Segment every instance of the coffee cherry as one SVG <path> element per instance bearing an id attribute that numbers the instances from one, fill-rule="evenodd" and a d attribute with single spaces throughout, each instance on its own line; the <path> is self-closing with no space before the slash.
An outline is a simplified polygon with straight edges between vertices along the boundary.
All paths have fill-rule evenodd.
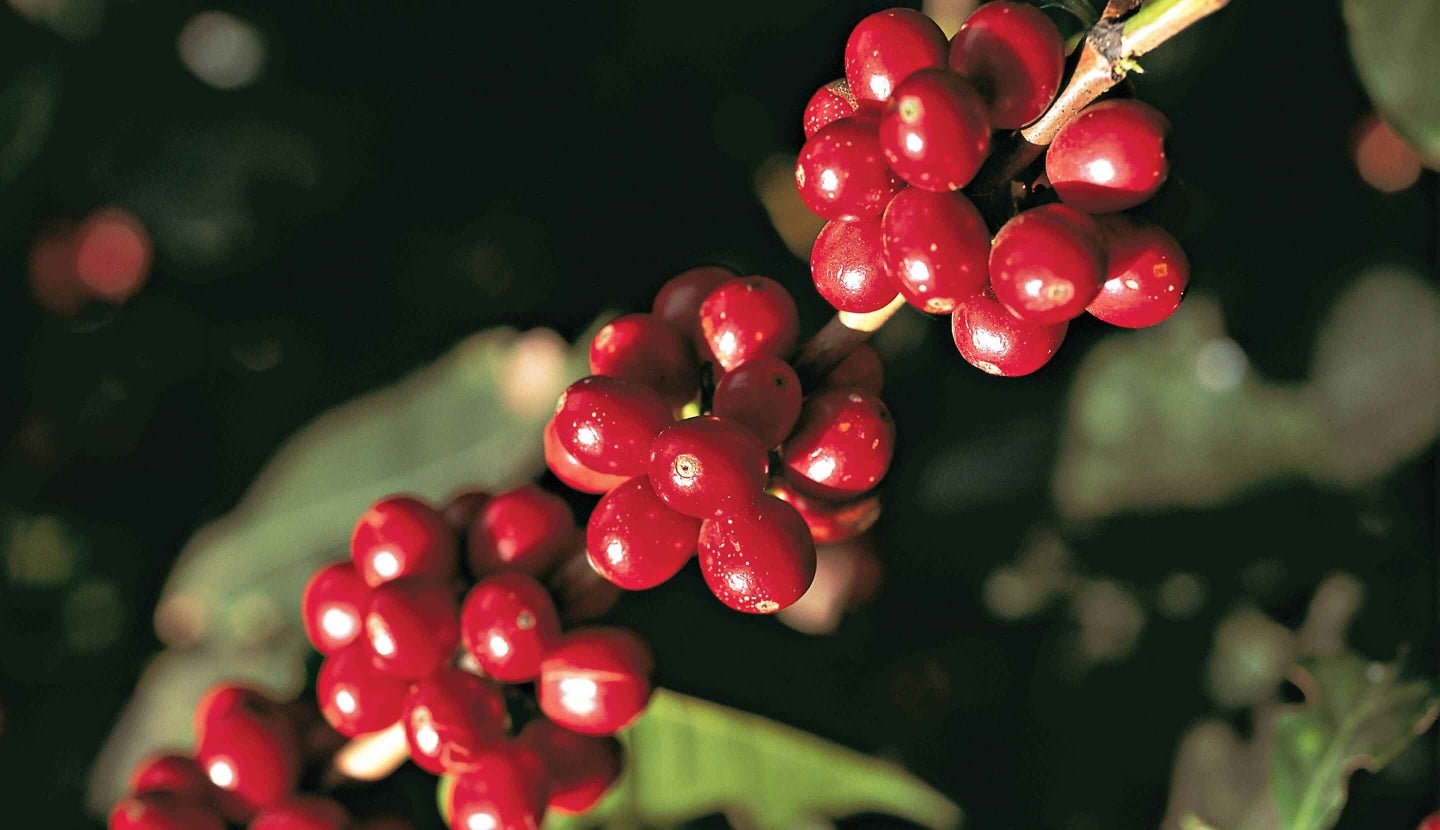
<path id="1" fill-rule="evenodd" d="M 772 613 L 790 605 L 804 594 L 813 579 L 816 567 L 815 548 L 804 520 L 794 508 L 777 498 L 763 493 L 748 510 L 703 522 L 699 538 L 698 557 L 704 579 L 717 598 L 730 608 L 747 613 Z"/>
<path id="2" fill-rule="evenodd" d="M 482 576 L 502 570 L 513 570 L 536 576 L 543 574 L 566 552 L 576 528 L 572 511 L 564 500 L 532 484 L 526 484 L 496 496 L 485 505 L 472 523 L 467 536 L 467 559 L 474 575 Z"/>
<path id="3" fill-rule="evenodd" d="M 296 737 L 288 725 L 275 718 L 237 709 L 211 719 L 194 755 L 212 784 L 221 791 L 220 798 L 231 818 L 246 819 L 258 810 L 280 803 L 295 790 L 300 771 L 300 755 Z"/>
<path id="4" fill-rule="evenodd" d="M 383 672 L 375 666 L 373 656 L 367 644 L 358 643 L 325 658 L 317 679 L 317 697 L 321 711 L 328 723 L 341 734 L 350 737 L 383 729 L 396 722 L 401 716 L 409 685 L 405 680 Z"/>
<path id="5" fill-rule="evenodd" d="M 438 511 L 416 498 L 401 495 L 387 497 L 373 504 L 357 521 L 351 536 L 351 554 L 356 569 L 370 587 L 403 577 L 421 577 L 448 579 L 455 573 L 457 548 L 455 537 Z"/>
<path id="6" fill-rule="evenodd" d="M 373 590 L 366 608 L 365 625 L 367 642 L 374 655 L 374 665 L 380 671 L 402 678 L 417 679 L 428 675 L 450 661 L 459 644 L 458 608 L 451 588 L 444 584 L 409 579 L 394 581 Z"/>
<path id="7" fill-rule="evenodd" d="M 699 371 L 690 342 L 659 317 L 651 314 L 626 314 L 612 321 L 601 329 L 592 340 L 589 359 L 592 374 L 623 378 L 653 389 L 672 408 L 682 407 L 696 396 L 699 388 Z"/>
<path id="8" fill-rule="evenodd" d="M 329 654 L 352 643 L 362 633 L 363 612 L 370 590 L 349 559 L 328 565 L 316 572 L 308 582 L 302 596 L 302 617 L 307 637 L 315 649 L 323 654 Z"/>
<path id="9" fill-rule="evenodd" d="M 549 794 L 548 771 L 543 760 L 533 749 L 515 742 L 505 742 L 481 754 L 472 768 L 457 777 L 449 799 L 450 827 L 454 830 L 536 830 L 541 824 Z"/>
<path id="10" fill-rule="evenodd" d="M 643 711 L 651 695 L 650 675 L 653 670 L 653 658 L 648 646 L 633 633 L 621 628 L 596 627 L 577 630 L 567 635 L 543 662 L 537 689 L 540 708 L 550 719 L 560 726 L 585 735 L 609 736 L 630 724 Z"/>
<path id="11" fill-rule="evenodd" d="M 850 352 L 821 382 L 819 389 L 839 389 L 852 388 L 878 395 L 883 389 L 884 367 L 878 354 L 869 344 L 861 343 L 854 347 Z"/>
<path id="12" fill-rule="evenodd" d="M 990 125 L 997 130 L 1019 129 L 1040 117 L 1049 107 L 1058 92 L 1064 68 L 1064 43 L 1059 29 L 1041 10 L 1025 3 L 998 0 L 981 5 L 962 25 L 950 43 L 948 66 L 970 81 L 986 102 Z"/>
<path id="13" fill-rule="evenodd" d="M 445 502 L 440 511 L 448 527 L 456 534 L 461 534 L 467 529 L 476 516 L 492 497 L 490 491 L 475 489 L 466 489 L 455 493 Z"/>
<path id="14" fill-rule="evenodd" d="M 1035 372 L 1051 359 L 1065 337 L 1069 323 L 1040 324 L 1019 320 L 988 291 L 962 301 L 952 315 L 952 334 L 961 356 L 970 364 L 990 374 L 1009 377 L 1023 376 Z"/>
<path id="15" fill-rule="evenodd" d="M 843 500 L 855 497 L 875 487 L 887 472 L 893 454 L 895 431 L 890 413 L 878 396 L 853 389 L 838 389 L 817 393 L 807 400 L 795 432 L 785 443 L 781 455 L 785 475 L 798 491 L 821 499 Z"/>
<path id="16" fill-rule="evenodd" d="M 884 267 L 881 228 L 878 220 L 832 221 L 826 224 L 815 241 L 810 258 L 811 273 L 816 288 L 823 298 L 839 311 L 865 313 L 881 309 L 894 298 L 898 290 L 895 281 Z"/>
<path id="17" fill-rule="evenodd" d="M 1060 129 L 1046 153 L 1046 173 L 1050 183 L 1063 202 L 1088 213 L 1113 213 L 1137 206 L 1154 196 L 1168 176 L 1168 162 L 1164 149 L 1164 139 L 1170 125 L 1161 113 L 1145 103 L 1131 99 L 1115 99 L 1093 104 Z"/>
<path id="18" fill-rule="evenodd" d="M 193 728 L 197 744 L 203 742 L 211 723 L 230 714 L 238 712 L 273 722 L 277 728 L 283 728 L 287 721 L 280 704 L 257 690 L 235 683 L 220 683 L 208 688 L 197 703 L 193 715 Z"/>
<path id="19" fill-rule="evenodd" d="M 810 536 L 816 545 L 832 544 L 846 541 L 860 535 L 872 527 L 882 513 L 879 495 L 873 493 L 850 501 L 836 502 L 813 498 L 802 494 L 782 478 L 772 479 L 767 492 L 784 501 L 795 509 L 801 516 L 810 532 Z"/>
<path id="20" fill-rule="evenodd" d="M 505 739 L 509 718 L 503 694 L 491 682 L 464 671 L 446 668 L 412 685 L 405 701 L 401 720 L 412 760 L 423 769 L 436 775 L 468 769 L 480 754 Z"/>
<path id="21" fill-rule="evenodd" d="M 567 816 L 582 813 L 596 805 L 620 774 L 622 765 L 622 749 L 616 740 L 578 734 L 557 725 L 545 718 L 537 718 L 526 725 L 518 737 L 518 742 L 531 748 L 544 760 L 550 782 L 548 809 Z"/>
<path id="22" fill-rule="evenodd" d="M 251 821 L 247 830 L 349 830 L 352 826 L 352 818 L 345 808 L 332 799 L 310 795 L 301 795 L 294 797 L 282 804 L 264 810 Z"/>
<path id="23" fill-rule="evenodd" d="M 1418 825 L 1417 830 L 1440 830 L 1440 812 L 1436 812 L 1428 816 Z"/>
<path id="24" fill-rule="evenodd" d="M 1158 226 L 1138 222 L 1120 214 L 1098 218 L 1106 242 L 1107 264 L 1106 278 L 1100 292 L 1086 309 L 1090 314 L 1110 324 L 1128 328 L 1139 328 L 1154 325 L 1170 317 L 1179 306 L 1189 280 L 1189 264 L 1183 250 L 1173 237 Z"/>
<path id="25" fill-rule="evenodd" d="M 463 640 L 466 648 L 487 675 L 503 683 L 517 683 L 529 681 L 538 675 L 541 660 L 560 636 L 560 625 L 554 604 L 545 588 L 529 576 L 515 572 L 502 572 L 482 580 L 471 589 L 462 606 L 460 621 Z"/>
<path id="26" fill-rule="evenodd" d="M 881 223 L 885 268 L 895 279 L 898 289 L 912 306 L 929 313 L 950 313 L 959 300 L 980 292 L 987 285 L 990 236 L 984 220 L 967 197 L 960 193 L 940 193 L 910 187 L 895 196 L 886 210 Z"/>
<path id="27" fill-rule="evenodd" d="M 832 122 L 806 141 L 797 159 L 795 179 L 801 199 L 812 212 L 827 220 L 852 220 L 879 217 L 891 197 L 905 186 L 887 164 L 880 140 L 878 122 L 872 118 L 852 117 Z"/>
<path id="28" fill-rule="evenodd" d="M 996 236 L 989 257 L 990 284 L 994 294 L 1011 312 L 1029 322 L 1043 324 L 1062 323 L 1080 315 L 1099 292 L 1105 270 L 1104 242 L 1098 224 L 1088 216 L 1066 205 L 1049 204 L 1023 212 L 1006 223 Z"/>
<path id="29" fill-rule="evenodd" d="M 733 371 L 749 359 L 765 356 L 785 359 L 795 349 L 799 335 L 798 310 L 789 292 L 776 281 L 762 276 L 751 276 L 730 281 L 713 290 L 703 301 L 700 311 L 700 328 L 709 350 L 723 371 Z"/>
<path id="30" fill-rule="evenodd" d="M 983 100 L 966 79 L 944 69 L 927 69 L 915 73 L 900 84 L 880 120 L 879 142 L 891 169 L 909 184 L 932 191 L 953 191 L 964 187 L 974 176 L 989 153 L 990 129 Z"/>
<path id="31" fill-rule="evenodd" d="M 203 803 L 181 794 L 159 791 L 129 796 L 117 803 L 109 815 L 108 830 L 225 830 L 225 822 L 215 810 Z"/>
<path id="32" fill-rule="evenodd" d="M 590 517 L 587 530 L 587 552 L 590 566 L 611 583 L 627 590 L 644 590 L 661 584 L 676 575 L 694 553 L 700 521 L 672 510 L 654 493 L 649 476 L 638 476 L 610 491 L 596 506 Z"/>
<path id="33" fill-rule="evenodd" d="M 672 421 L 670 409 L 652 389 L 617 378 L 591 376 L 575 382 L 562 395 L 557 405 L 554 421 L 556 433 L 562 446 L 584 466 L 598 472 L 629 477 L 644 473 L 648 459 L 648 448 L 655 435 Z"/>
<path id="34" fill-rule="evenodd" d="M 129 778 L 128 789 L 131 795 L 139 795 L 151 792 L 162 792 L 174 794 L 201 803 L 208 803 L 214 795 L 213 786 L 205 772 L 192 756 L 168 753 L 149 756 L 134 767 Z"/>
<path id="35" fill-rule="evenodd" d="M 73 260 L 76 277 L 92 296 L 112 304 L 122 304 L 141 289 L 149 277 L 153 254 L 151 240 L 144 227 L 133 214 L 122 208 L 110 207 L 97 210 L 85 219 L 75 230 Z"/>
<path id="36" fill-rule="evenodd" d="M 695 345 L 700 359 L 708 359 L 708 352 L 699 326 L 699 313 L 701 304 L 707 295 L 722 284 L 736 278 L 736 274 L 727 268 L 719 266 L 700 266 L 686 271 L 668 280 L 658 291 L 652 304 L 652 313 Z"/>
<path id="37" fill-rule="evenodd" d="M 715 416 L 701 416 L 679 422 L 662 431 L 652 444 L 649 478 L 656 495 L 673 510 L 701 520 L 746 507 L 764 487 L 768 470 L 767 451 L 749 430 L 738 423 Z"/>
<path id="38" fill-rule="evenodd" d="M 850 88 L 858 101 L 886 102 L 905 79 L 917 70 L 945 66 L 948 45 L 944 34 L 936 23 L 928 17 L 911 9 L 895 8 L 869 15 L 860 21 L 849 35 L 844 54 L 845 74 Z"/>
<path id="39" fill-rule="evenodd" d="M 840 119 L 854 115 L 859 110 L 859 105 L 846 80 L 842 78 L 826 84 L 816 91 L 808 101 L 803 114 L 803 131 L 807 139 L 826 126 Z"/>
<path id="40" fill-rule="evenodd" d="M 800 382 L 794 370 L 787 362 L 774 358 L 761 357 L 749 361 L 722 377 L 715 388 L 713 399 L 713 414 L 745 426 L 767 447 L 776 446 L 790 433 L 799 417 L 803 396 Z"/>
<path id="41" fill-rule="evenodd" d="M 585 493 L 598 494 L 606 492 L 627 479 L 623 476 L 619 476 L 596 472 L 581 464 L 560 442 L 555 429 L 555 419 L 553 415 L 548 421 L 544 430 L 543 441 L 545 460 L 550 471 L 565 484 L 571 488 Z"/>

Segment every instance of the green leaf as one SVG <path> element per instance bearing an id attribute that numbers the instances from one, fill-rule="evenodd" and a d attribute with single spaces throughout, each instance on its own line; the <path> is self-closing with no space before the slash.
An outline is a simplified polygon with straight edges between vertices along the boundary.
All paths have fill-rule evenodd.
<path id="1" fill-rule="evenodd" d="M 1343 13 L 1348 30 L 1350 51 L 1361 81 L 1378 111 L 1417 152 L 1429 167 L 1440 166 L 1440 51 L 1434 48 L 1440 40 L 1440 4 L 1432 2 L 1395 2 L 1391 0 L 1343 0 Z"/>
<path id="2" fill-rule="evenodd" d="M 1440 711 L 1440 698 L 1429 681 L 1400 681 L 1398 666 L 1376 663 L 1351 654 L 1313 660 L 1303 665 L 1293 680 L 1305 694 L 1307 705 L 1281 716 L 1276 723 L 1270 759 L 1270 785 L 1284 830 L 1325 830 L 1335 825 L 1346 800 L 1349 775 L 1358 768 L 1377 772 L 1431 725 Z"/>

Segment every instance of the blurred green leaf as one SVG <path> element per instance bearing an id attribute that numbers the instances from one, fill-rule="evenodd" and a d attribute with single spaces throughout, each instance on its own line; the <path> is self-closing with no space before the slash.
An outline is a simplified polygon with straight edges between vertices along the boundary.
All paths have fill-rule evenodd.
<path id="1" fill-rule="evenodd" d="M 1434 47 L 1440 40 L 1440 4 L 1432 2 L 1397 3 L 1392 0 L 1343 0 L 1343 12 L 1348 31 L 1350 52 L 1362 83 L 1378 111 L 1417 152 L 1429 167 L 1440 165 L 1440 51 Z"/>

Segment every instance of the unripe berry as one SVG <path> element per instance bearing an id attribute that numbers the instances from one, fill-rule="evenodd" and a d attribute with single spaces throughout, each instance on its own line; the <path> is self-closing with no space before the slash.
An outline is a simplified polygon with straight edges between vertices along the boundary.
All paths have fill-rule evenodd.
<path id="1" fill-rule="evenodd" d="M 349 830 L 352 826 L 352 818 L 345 808 L 332 799 L 310 795 L 294 796 L 284 803 L 267 809 L 255 817 L 246 830 Z"/>
<path id="2" fill-rule="evenodd" d="M 952 334 L 961 356 L 970 364 L 990 374 L 1009 377 L 1027 375 L 1039 369 L 1053 357 L 1065 336 L 1069 323 L 1040 324 L 1023 321 L 1017 318 L 988 291 L 962 301 L 952 314 Z"/>
<path id="3" fill-rule="evenodd" d="M 878 519 L 881 513 L 880 496 L 873 493 L 848 501 L 836 502 L 813 498 L 799 492 L 783 478 L 772 479 L 767 492 L 791 505 L 801 516 L 810 532 L 811 538 L 817 546 L 847 541 L 869 530 Z"/>
<path id="4" fill-rule="evenodd" d="M 807 140 L 797 159 L 795 180 L 802 201 L 812 212 L 827 220 L 852 220 L 879 217 L 892 196 L 903 188 L 904 184 L 889 167 L 880 142 L 878 122 L 872 118 L 852 117 L 834 121 Z"/>
<path id="5" fill-rule="evenodd" d="M 814 577 L 816 564 L 814 543 L 803 519 L 793 507 L 768 494 L 761 494 L 750 509 L 704 522 L 699 538 L 698 555 L 703 577 L 717 598 L 730 608 L 747 613 L 772 613 L 790 605 L 804 594 Z"/>
<path id="6" fill-rule="evenodd" d="M 438 511 L 416 498 L 402 495 L 388 497 L 373 504 L 357 521 L 351 536 L 352 560 L 357 571 L 370 587 L 401 577 L 421 577 L 448 579 L 455 574 L 457 548 L 455 536 Z"/>
<path id="7" fill-rule="evenodd" d="M 579 814 L 595 806 L 620 774 L 622 763 L 622 747 L 613 739 L 582 735 L 559 726 L 545 718 L 537 718 L 526 725 L 518 737 L 518 742 L 535 750 L 544 761 L 549 774 L 550 786 L 548 809 L 567 815 Z"/>
<path id="8" fill-rule="evenodd" d="M 549 794 L 548 771 L 542 759 L 533 749 L 514 742 L 505 742 L 483 753 L 471 769 L 458 776 L 450 796 L 449 823 L 452 830 L 536 830 L 542 823 Z"/>
<path id="9" fill-rule="evenodd" d="M 699 314 L 701 304 L 707 295 L 722 284 L 736 278 L 736 274 L 728 268 L 717 266 L 700 266 L 686 271 L 666 281 L 658 291 L 652 304 L 652 313 L 696 346 L 697 356 L 702 360 L 708 359 L 708 351 L 700 331 Z"/>
<path id="10" fill-rule="evenodd" d="M 1041 10 L 1025 3 L 996 0 L 982 5 L 970 15 L 951 41 L 948 63 L 951 68 L 968 79 L 986 102 L 991 127 L 998 130 L 1018 129 L 1039 118 L 1049 107 L 1058 92 L 1064 68 L 1064 44 L 1059 29 Z"/>
<path id="11" fill-rule="evenodd" d="M 595 627 L 577 630 L 567 635 L 543 661 L 537 689 L 540 708 L 556 724 L 581 734 L 603 736 L 611 735 L 633 722 L 645 708 L 652 691 L 650 675 L 653 670 L 653 657 L 647 645 L 628 629 Z"/>
<path id="12" fill-rule="evenodd" d="M 323 567 L 312 576 L 302 595 L 302 617 L 307 637 L 315 649 L 323 654 L 329 654 L 354 642 L 363 632 L 363 613 L 371 590 L 348 559 Z"/>
<path id="13" fill-rule="evenodd" d="M 608 323 L 592 339 L 590 350 L 590 367 L 592 374 L 623 378 L 653 389 L 672 408 L 682 407 L 696 396 L 699 388 L 699 372 L 691 343 L 677 331 L 657 316 L 650 314 L 626 314 Z"/>
<path id="14" fill-rule="evenodd" d="M 374 667 L 385 673 L 412 680 L 426 676 L 450 661 L 459 644 L 458 608 L 452 590 L 448 585 L 420 580 L 409 579 L 393 581 L 373 590 L 366 608 L 365 624 L 366 640 L 374 656 Z"/>
<path id="15" fill-rule="evenodd" d="M 515 570 L 534 576 L 542 575 L 565 553 L 576 529 L 573 513 L 565 501 L 533 484 L 526 484 L 495 496 L 481 510 L 471 525 L 467 537 L 467 554 L 472 573 L 479 577 L 502 570 Z"/>
<path id="16" fill-rule="evenodd" d="M 701 331 L 710 352 L 723 371 L 731 371 L 753 358 L 764 356 L 785 359 L 795 349 L 799 335 L 798 310 L 789 292 L 776 281 L 762 276 L 751 276 L 726 282 L 707 295 L 700 308 Z"/>
<path id="17" fill-rule="evenodd" d="M 225 830 L 225 823 L 217 812 L 203 803 L 179 794 L 157 791 L 127 797 L 116 804 L 109 815 L 108 830 Z"/>
<path id="18" fill-rule="evenodd" d="M 980 292 L 987 285 L 990 236 L 982 216 L 963 193 L 939 193 L 910 187 L 896 196 L 887 208 L 881 223 L 886 270 L 894 276 L 898 289 L 912 306 L 929 313 L 949 313 L 960 300 Z"/>
<path id="19" fill-rule="evenodd" d="M 367 644 L 358 643 L 325 658 L 317 679 L 317 697 L 321 711 L 328 723 L 340 733 L 350 737 L 383 729 L 398 721 L 410 685 L 401 678 L 380 671 L 374 664 L 374 658 Z"/>
<path id="20" fill-rule="evenodd" d="M 551 472 L 565 484 L 571 488 L 585 493 L 598 494 L 606 492 L 627 479 L 623 476 L 597 472 L 586 467 L 560 443 L 555 427 L 555 419 L 553 415 L 547 422 L 543 437 L 543 444 L 546 463 Z"/>
<path id="21" fill-rule="evenodd" d="M 880 120 L 879 141 L 887 162 L 893 171 L 911 185 L 934 191 L 956 191 L 970 182 L 990 151 L 990 129 L 983 101 L 966 79 L 944 69 L 929 69 L 914 73 L 899 86 Z"/>
<path id="22" fill-rule="evenodd" d="M 566 389 L 558 402 L 554 421 L 556 434 L 562 446 L 582 465 L 597 472 L 627 476 L 642 474 L 647 466 L 649 444 L 657 433 L 672 421 L 670 409 L 652 389 L 622 379 L 598 376 L 580 379 Z"/>
<path id="23" fill-rule="evenodd" d="M 715 416 L 701 416 L 681 421 L 662 431 L 652 443 L 649 479 L 656 495 L 674 511 L 699 519 L 709 518 L 748 506 L 764 487 L 768 470 L 767 452 L 751 432 L 739 423 Z"/>
<path id="24" fill-rule="evenodd" d="M 781 455 L 785 476 L 800 492 L 822 499 L 847 500 L 873 489 L 885 475 L 893 455 L 895 431 L 890 413 L 878 396 L 853 389 L 838 389 L 817 393 L 807 400 L 795 432 L 785 443 Z"/>
<path id="25" fill-rule="evenodd" d="M 1029 322 L 1043 324 L 1062 323 L 1079 316 L 1099 292 L 1105 270 L 1104 242 L 1098 225 L 1092 218 L 1066 205 L 1050 204 L 1025 211 L 1007 222 L 996 235 L 989 257 L 990 284 L 996 298 L 1016 315 Z"/>
<path id="26" fill-rule="evenodd" d="M 1113 213 L 1137 206 L 1155 195 L 1168 176 L 1168 162 L 1164 149 L 1164 139 L 1170 125 L 1161 113 L 1145 103 L 1131 99 L 1114 99 L 1093 104 L 1059 130 L 1047 151 L 1045 166 L 1048 180 L 1063 202 L 1088 213 Z"/>
<path id="27" fill-rule="evenodd" d="M 874 220 L 855 221 L 831 221 L 824 226 L 814 243 L 810 258 L 811 274 L 817 291 L 833 307 L 841 312 L 866 313 L 883 308 L 898 294 L 898 286 L 884 266 L 883 247 L 880 221 Z"/>
<path id="28" fill-rule="evenodd" d="M 803 114 L 803 131 L 807 139 L 826 126 L 840 119 L 854 115 L 859 110 L 859 105 L 846 80 L 842 78 L 826 84 L 816 91 L 808 101 Z"/>
<path id="29" fill-rule="evenodd" d="M 149 756 L 134 767 L 129 778 L 128 789 L 131 795 L 139 795 L 151 792 L 166 792 L 202 803 L 209 803 L 215 794 L 213 786 L 205 772 L 192 756 L 168 753 Z"/>
<path id="30" fill-rule="evenodd" d="M 246 819 L 258 810 L 280 803 L 294 791 L 300 772 L 300 755 L 296 737 L 286 723 L 276 718 L 237 709 L 211 719 L 194 755 L 209 779 L 221 792 L 221 800 L 234 818 Z"/>
<path id="31" fill-rule="evenodd" d="M 462 606 L 460 621 L 462 636 L 466 648 L 487 675 L 503 683 L 518 683 L 532 680 L 539 672 L 541 660 L 560 637 L 560 625 L 554 604 L 545 588 L 529 576 L 515 572 L 502 572 L 482 580 L 471 589 Z"/>
<path id="32" fill-rule="evenodd" d="M 413 684 L 405 701 L 401 720 L 412 760 L 423 769 L 437 775 L 447 772 L 458 772 L 471 766 L 479 755 L 505 739 L 509 718 L 503 694 L 491 681 L 457 669 L 447 668 Z"/>
<path id="33" fill-rule="evenodd" d="M 654 493 L 649 476 L 638 476 L 612 490 L 597 504 L 590 517 L 587 530 L 587 550 L 590 566 L 612 584 L 628 590 L 643 590 L 657 586 L 676 575 L 694 553 L 701 521 L 672 510 Z"/>
<path id="34" fill-rule="evenodd" d="M 716 386 L 713 397 L 713 414 L 746 426 L 765 447 L 775 447 L 790 433 L 799 417 L 803 399 L 801 384 L 794 370 L 787 362 L 774 358 L 754 358 L 723 376 Z"/>
<path id="35" fill-rule="evenodd" d="M 845 74 L 850 88 L 858 101 L 886 102 L 905 79 L 916 71 L 945 65 L 948 45 L 944 34 L 932 19 L 912 9 L 895 8 L 868 15 L 859 22 L 848 37 L 844 54 Z"/>
<path id="36" fill-rule="evenodd" d="M 841 389 L 852 388 L 878 395 L 883 389 L 884 371 L 883 362 L 876 351 L 869 344 L 861 343 L 854 347 L 850 352 L 820 383 L 819 389 Z"/>
<path id="37" fill-rule="evenodd" d="M 1099 293 L 1085 309 L 1092 315 L 1110 324 L 1128 328 L 1139 328 L 1154 325 L 1170 317 L 1178 308 L 1188 283 L 1189 265 L 1183 250 L 1173 237 L 1158 226 L 1141 223 L 1119 214 L 1098 218 L 1106 242 L 1107 266 L 1105 281 Z"/>

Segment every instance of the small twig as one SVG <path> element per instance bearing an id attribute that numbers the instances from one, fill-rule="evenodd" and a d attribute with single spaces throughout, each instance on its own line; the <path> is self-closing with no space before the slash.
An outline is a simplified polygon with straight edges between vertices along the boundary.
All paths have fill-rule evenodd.
<path id="1" fill-rule="evenodd" d="M 840 312 L 820 330 L 800 347 L 794 365 L 804 387 L 809 388 L 822 379 L 840 363 L 855 347 L 867 340 L 872 333 L 884 325 L 905 303 L 905 298 L 898 294 L 888 305 L 876 311 L 862 314 Z"/>

